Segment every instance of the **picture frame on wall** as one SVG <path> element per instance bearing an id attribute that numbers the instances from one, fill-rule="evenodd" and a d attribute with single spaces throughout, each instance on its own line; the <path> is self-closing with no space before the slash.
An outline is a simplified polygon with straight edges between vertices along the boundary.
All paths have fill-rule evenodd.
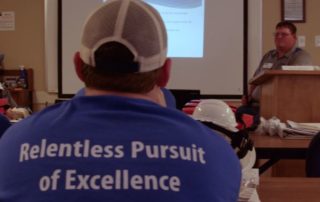
<path id="1" fill-rule="evenodd" d="M 306 9 L 304 8 L 306 7 L 305 4 L 306 4 L 305 0 L 281 0 L 281 15 L 282 21 L 287 21 L 299 23 L 303 23 L 306 22 L 305 13 Z"/>

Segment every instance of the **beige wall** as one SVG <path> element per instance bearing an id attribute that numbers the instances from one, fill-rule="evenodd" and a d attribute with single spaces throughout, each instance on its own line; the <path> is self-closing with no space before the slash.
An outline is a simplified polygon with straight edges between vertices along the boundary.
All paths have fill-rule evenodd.
<path id="1" fill-rule="evenodd" d="M 5 53 L 5 59 L 4 64 L 6 69 L 13 69 L 18 68 L 19 65 L 25 65 L 26 67 L 33 68 L 34 72 L 34 108 L 37 111 L 45 106 L 47 102 L 52 103 L 56 97 L 56 95 L 50 95 L 46 93 L 45 68 L 45 58 L 44 35 L 44 6 L 45 0 L 0 0 L 0 11 L 15 11 L 15 31 L 0 31 L 0 52 Z"/>
<path id="2" fill-rule="evenodd" d="M 5 68 L 9 69 L 16 68 L 21 64 L 34 69 L 34 85 L 36 90 L 45 90 L 44 69 L 44 0 L 0 0 L 0 11 L 15 11 L 15 31 L 0 31 L 0 51 L 5 53 Z"/>
<path id="3" fill-rule="evenodd" d="M 315 36 L 320 34 L 320 28 L 319 24 L 320 20 L 320 14 L 318 9 L 320 8 L 320 0 L 306 0 L 306 23 L 294 23 L 297 27 L 298 31 L 297 35 L 302 35 L 306 37 L 306 45 L 304 49 L 308 51 L 311 55 L 315 64 L 316 65 L 320 65 L 320 47 L 315 47 L 314 40 Z M 263 0 L 263 49 L 264 53 L 273 48 L 274 46 L 272 34 L 274 32 L 274 28 L 277 22 L 281 21 L 281 0 Z"/>

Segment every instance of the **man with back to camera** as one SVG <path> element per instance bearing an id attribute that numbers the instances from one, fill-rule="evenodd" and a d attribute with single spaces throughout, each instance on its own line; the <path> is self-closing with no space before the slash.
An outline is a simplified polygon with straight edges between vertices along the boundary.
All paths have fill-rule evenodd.
<path id="1" fill-rule="evenodd" d="M 87 20 L 83 28 L 80 51 L 75 54 L 74 61 L 79 78 L 85 83 L 85 96 L 77 96 L 72 99 L 47 108 L 23 120 L 10 128 L 4 135 L 0 142 L 0 201 L 28 202 L 49 201 L 144 201 L 161 202 L 165 201 L 188 202 L 237 201 L 241 177 L 241 170 L 239 161 L 230 145 L 221 137 L 199 123 L 177 110 L 163 107 L 164 100 L 160 88 L 165 86 L 169 79 L 170 59 L 166 59 L 167 47 L 167 37 L 165 28 L 160 16 L 152 7 L 142 1 L 132 0 L 110 0 L 94 11 Z"/>
<path id="2" fill-rule="evenodd" d="M 312 65 L 312 60 L 310 55 L 304 50 L 298 47 L 297 46 L 297 36 L 296 34 L 297 30 L 296 26 L 292 23 L 287 21 L 281 21 L 276 25 L 275 29 L 274 37 L 275 49 L 269 51 L 265 54 L 261 60 L 259 65 L 254 74 L 256 76 L 267 70 L 272 69 L 280 69 L 284 65 Z M 243 96 L 242 101 L 242 106 L 238 108 L 237 113 L 239 118 L 243 113 L 254 115 L 254 125 L 256 126 L 260 123 L 259 116 L 259 103 L 261 95 L 261 87 L 254 85 L 249 85 L 248 95 Z"/>

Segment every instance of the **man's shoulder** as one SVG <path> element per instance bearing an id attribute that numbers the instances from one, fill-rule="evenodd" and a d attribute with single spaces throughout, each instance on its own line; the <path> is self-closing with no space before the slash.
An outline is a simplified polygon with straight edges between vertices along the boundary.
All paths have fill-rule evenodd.
<path id="1" fill-rule="evenodd" d="M 304 49 L 297 47 L 296 49 L 295 47 L 294 54 L 299 55 L 306 55 L 310 56 L 309 52 L 308 52 Z"/>
<path id="2" fill-rule="evenodd" d="M 313 64 L 311 55 L 305 50 L 301 48 L 297 47 L 292 54 L 291 61 L 289 61 L 289 65 L 311 65 Z"/>

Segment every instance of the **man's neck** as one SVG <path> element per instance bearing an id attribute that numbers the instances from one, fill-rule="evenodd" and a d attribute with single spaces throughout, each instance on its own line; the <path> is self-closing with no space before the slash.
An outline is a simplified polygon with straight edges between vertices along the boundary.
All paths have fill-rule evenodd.
<path id="1" fill-rule="evenodd" d="M 88 96 L 89 96 L 110 95 L 128 97 L 131 98 L 135 98 L 148 100 L 156 103 L 162 106 L 166 106 L 166 104 L 164 96 L 160 87 L 156 86 L 152 89 L 152 90 L 146 93 L 133 93 L 121 92 L 115 91 L 101 90 L 90 88 L 85 88 L 85 95 Z"/>

